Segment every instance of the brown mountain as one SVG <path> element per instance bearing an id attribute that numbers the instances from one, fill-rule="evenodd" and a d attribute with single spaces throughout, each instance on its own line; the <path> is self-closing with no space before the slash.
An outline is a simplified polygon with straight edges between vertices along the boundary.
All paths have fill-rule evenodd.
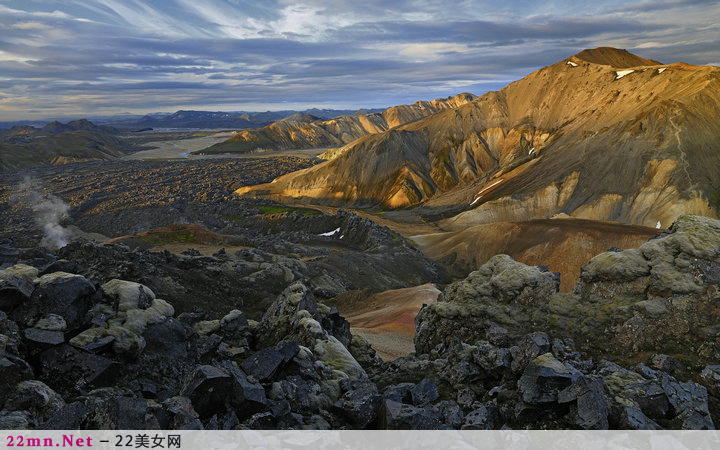
<path id="1" fill-rule="evenodd" d="M 475 99 L 474 95 L 465 93 L 456 96 L 428 101 L 419 101 L 409 105 L 394 106 L 378 113 L 344 116 L 329 120 L 311 120 L 312 116 L 299 114 L 291 116 L 259 129 L 246 129 L 227 140 L 195 153 L 201 154 L 216 153 L 246 153 L 262 150 L 278 150 L 339 147 L 369 134 L 377 133 L 420 119 L 444 110 L 455 108 Z"/>
<path id="2" fill-rule="evenodd" d="M 485 223 L 546 218 L 561 212 L 582 219 L 611 220 L 648 226 L 667 225 L 682 213 L 696 213 L 716 217 L 720 193 L 720 121 L 720 68 L 679 63 L 664 65 L 610 47 L 585 51 L 533 73 L 499 91 L 486 94 L 469 103 L 387 131 L 363 137 L 335 153 L 335 158 L 320 165 L 278 178 L 272 184 L 240 189 L 239 194 L 263 195 L 326 204 L 381 205 L 392 208 L 423 204 L 420 210 L 446 216 L 460 213 L 442 223 L 443 229 L 459 229 Z"/>

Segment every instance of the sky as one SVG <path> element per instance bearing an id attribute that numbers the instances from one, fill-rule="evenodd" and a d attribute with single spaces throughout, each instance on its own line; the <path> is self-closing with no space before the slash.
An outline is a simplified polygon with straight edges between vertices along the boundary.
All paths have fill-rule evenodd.
<path id="1" fill-rule="evenodd" d="M 221 111 L 255 111 L 318 108 L 377 108 L 470 92 L 478 95 L 495 90 L 542 67 L 561 60 L 587 47 L 614 46 L 664 63 L 679 62 L 720 65 L 720 2 L 691 0 L 559 1 L 318 0 L 95 0 L 0 0 L 0 121 L 28 119 L 89 117 L 125 113 L 145 113 L 188 109 Z"/>

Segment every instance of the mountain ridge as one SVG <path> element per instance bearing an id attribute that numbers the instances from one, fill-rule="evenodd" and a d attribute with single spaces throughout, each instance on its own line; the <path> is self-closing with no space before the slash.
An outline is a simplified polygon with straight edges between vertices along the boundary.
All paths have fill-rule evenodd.
<path id="1" fill-rule="evenodd" d="M 314 167 L 278 178 L 272 184 L 238 190 L 239 195 L 259 195 L 337 205 L 379 205 L 392 208 L 425 204 L 438 208 L 467 204 L 458 228 L 501 220 L 509 221 L 548 217 L 559 212 L 593 220 L 612 220 L 648 226 L 672 222 L 681 212 L 716 216 L 720 179 L 709 168 L 718 166 L 715 137 L 720 134 L 720 127 L 710 119 L 720 114 L 720 69 L 712 66 L 692 66 L 680 63 L 626 69 L 584 61 L 578 53 L 457 108 L 353 142 L 337 158 Z M 627 51 L 602 51 L 605 59 L 627 61 Z M 497 209 L 507 211 L 503 218 L 492 217 Z M 656 62 L 635 57 L 644 64 Z M 528 202 L 529 214 L 521 211 Z"/>
<path id="2" fill-rule="evenodd" d="M 430 101 L 417 101 L 410 105 L 400 105 L 388 108 L 379 113 L 342 116 L 325 121 L 287 120 L 278 121 L 262 128 L 242 130 L 226 141 L 196 152 L 196 154 L 227 153 L 250 153 L 256 151 L 338 147 L 370 134 L 374 134 L 414 121 L 443 110 L 454 108 L 473 100 L 475 96 L 467 92 L 446 98 L 441 98 Z"/>

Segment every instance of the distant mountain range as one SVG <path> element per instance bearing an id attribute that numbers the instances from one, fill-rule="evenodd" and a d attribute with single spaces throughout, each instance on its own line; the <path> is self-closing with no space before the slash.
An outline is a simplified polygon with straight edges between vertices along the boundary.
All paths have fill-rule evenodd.
<path id="1" fill-rule="evenodd" d="M 134 146 L 117 137 L 118 130 L 109 126 L 98 126 L 87 120 L 83 119 L 64 124 L 56 121 L 39 128 L 28 126 L 15 126 L 10 129 L 0 133 L 0 170 L 3 170 L 41 165 L 55 165 L 83 161 L 113 159 L 135 150 Z"/>
<path id="2" fill-rule="evenodd" d="M 172 128 L 233 129 L 256 128 L 262 127 L 295 114 L 308 115 L 326 120 L 342 116 L 365 114 L 382 111 L 382 109 L 361 109 L 357 110 L 339 109 L 322 109 L 312 108 L 304 111 L 289 110 L 258 112 L 221 112 L 182 110 L 172 113 L 153 113 L 142 116 L 129 114 L 117 116 L 90 118 L 93 123 L 115 127 L 123 131 L 135 131 L 146 128 Z M 51 121 L 37 121 L 19 120 L 21 121 L 0 122 L 0 129 L 7 129 L 18 126 L 29 126 L 42 128 Z"/>
<path id="3" fill-rule="evenodd" d="M 308 169 L 281 177 L 270 184 L 240 189 L 237 193 L 336 205 L 371 205 L 396 208 L 413 206 L 435 220 L 446 217 L 441 226 L 449 231 L 486 223 L 546 218 L 556 215 L 658 227 L 667 226 L 682 213 L 693 213 L 717 217 L 720 204 L 720 121 L 720 67 L 681 64 L 665 64 L 608 47 L 584 51 L 535 72 L 495 92 L 490 92 L 470 102 L 410 123 L 364 137 L 326 156 L 333 159 Z"/>
<path id="4" fill-rule="evenodd" d="M 339 147 L 365 136 L 381 132 L 428 116 L 447 109 L 452 109 L 475 99 L 474 95 L 465 93 L 451 97 L 438 99 L 431 101 L 418 101 L 410 105 L 395 106 L 378 112 L 356 113 L 325 120 L 319 115 L 306 112 L 297 113 L 259 129 L 246 129 L 225 141 L 194 153 L 197 154 L 230 153 L 249 153 L 257 151 Z"/>

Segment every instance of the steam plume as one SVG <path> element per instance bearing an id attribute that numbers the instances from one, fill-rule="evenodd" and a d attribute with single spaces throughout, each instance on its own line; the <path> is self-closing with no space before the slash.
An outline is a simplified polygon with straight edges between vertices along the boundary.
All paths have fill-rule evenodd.
<path id="1" fill-rule="evenodd" d="M 68 216 L 69 206 L 61 199 L 51 194 L 43 194 L 41 191 L 41 182 L 26 176 L 19 186 L 19 200 L 23 201 L 28 207 L 32 209 L 35 221 L 42 229 L 44 233 L 41 243 L 42 246 L 53 249 L 64 247 L 70 240 L 70 231 L 61 225 L 60 221 Z"/>

